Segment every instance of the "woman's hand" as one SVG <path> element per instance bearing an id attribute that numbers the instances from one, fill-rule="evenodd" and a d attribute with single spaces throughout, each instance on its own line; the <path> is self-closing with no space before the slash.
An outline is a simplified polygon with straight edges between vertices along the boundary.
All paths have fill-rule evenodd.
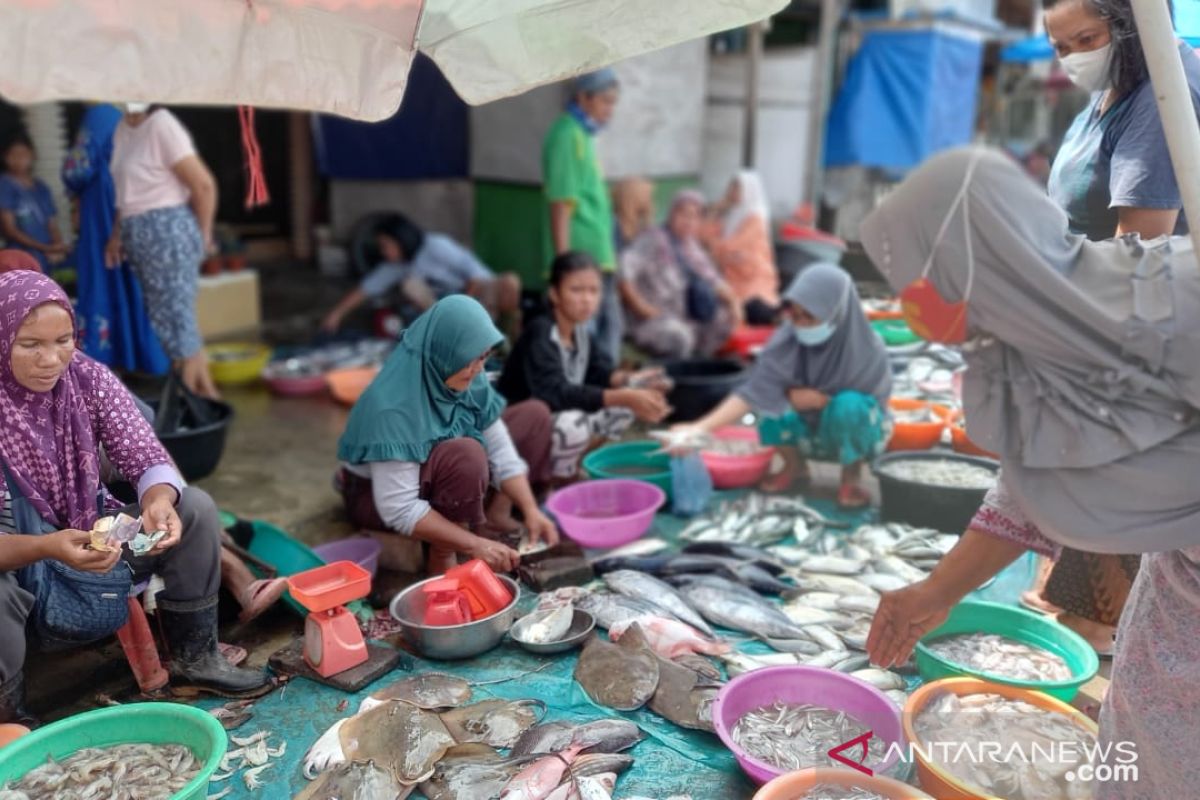
<path id="1" fill-rule="evenodd" d="M 801 387 L 788 390 L 788 400 L 797 412 L 813 412 L 822 410 L 829 404 L 829 396 L 817 390 Z"/>
<path id="2" fill-rule="evenodd" d="M 91 532 L 67 529 L 43 535 L 46 548 L 46 557 L 59 561 L 76 570 L 101 574 L 110 572 L 121 558 L 120 550 L 113 552 L 90 549 Z"/>
<path id="3" fill-rule="evenodd" d="M 619 391 L 614 405 L 627 408 L 632 412 L 639 421 L 658 424 L 669 415 L 672 409 L 668 404 L 665 397 L 659 392 L 646 389 L 624 389 Z"/>
<path id="4" fill-rule="evenodd" d="M 322 320 L 320 327 L 323 332 L 331 334 L 335 333 L 340 329 L 342 322 L 341 314 L 335 309 L 327 314 Z"/>
<path id="5" fill-rule="evenodd" d="M 666 375 L 665 370 L 661 367 L 653 367 L 640 370 L 629 376 L 627 382 L 629 386 L 633 388 L 653 390 L 665 394 L 670 392 L 674 387 L 674 381 Z"/>
<path id="6" fill-rule="evenodd" d="M 955 601 L 952 595 L 942 590 L 934 578 L 927 579 L 895 591 L 883 593 L 871 627 L 867 642 L 867 651 L 873 664 L 885 668 L 907 661 L 919 639 L 945 622 Z"/>
<path id="7" fill-rule="evenodd" d="M 482 560 L 495 572 L 509 572 L 514 570 L 519 566 L 520 557 L 517 551 L 498 542 L 475 535 L 474 540 L 465 553 L 469 558 Z"/>
<path id="8" fill-rule="evenodd" d="M 524 512 L 524 522 L 529 532 L 530 538 L 530 544 L 535 545 L 542 542 L 552 547 L 559 543 L 559 535 L 557 525 L 539 509 L 531 509 Z"/>
<path id="9" fill-rule="evenodd" d="M 178 497 L 175 487 L 166 484 L 158 484 L 149 488 L 143 496 L 141 517 L 143 529 L 150 533 L 161 530 L 167 533 L 147 554 L 153 556 L 158 555 L 179 543 L 182 533 L 182 524 L 174 505 Z"/>
<path id="10" fill-rule="evenodd" d="M 114 235 L 109 240 L 105 248 L 105 263 L 106 267 L 113 269 L 117 268 L 126 259 L 119 235 Z"/>

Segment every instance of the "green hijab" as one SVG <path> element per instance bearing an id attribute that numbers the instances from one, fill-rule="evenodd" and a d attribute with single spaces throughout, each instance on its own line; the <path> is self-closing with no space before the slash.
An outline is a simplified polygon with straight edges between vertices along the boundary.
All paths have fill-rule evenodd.
<path id="1" fill-rule="evenodd" d="M 482 442 L 482 433 L 498 419 L 506 404 L 482 372 L 464 392 L 452 391 L 444 381 L 505 340 L 479 302 L 464 295 L 452 295 L 437 302 L 403 333 L 397 347 L 381 371 L 354 406 L 338 446 L 338 459 L 353 464 L 393 460 L 424 463 L 435 445 L 454 438 L 469 437 Z"/>

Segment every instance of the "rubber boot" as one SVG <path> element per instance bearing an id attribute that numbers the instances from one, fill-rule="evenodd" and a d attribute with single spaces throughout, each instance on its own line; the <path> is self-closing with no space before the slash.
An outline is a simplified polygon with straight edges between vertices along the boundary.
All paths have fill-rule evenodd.
<path id="1" fill-rule="evenodd" d="M 0 685 L 0 723 L 16 723 L 32 729 L 38 727 L 39 721 L 24 708 L 25 689 L 23 672 L 17 672 L 14 676 Z"/>
<path id="2" fill-rule="evenodd" d="M 189 687 L 224 695 L 239 695 L 269 689 L 269 678 L 263 671 L 233 667 L 218 651 L 217 605 L 215 598 L 199 610 L 185 610 L 172 609 L 169 602 L 160 600 L 158 609 L 171 657 L 169 671 L 175 688 Z"/>

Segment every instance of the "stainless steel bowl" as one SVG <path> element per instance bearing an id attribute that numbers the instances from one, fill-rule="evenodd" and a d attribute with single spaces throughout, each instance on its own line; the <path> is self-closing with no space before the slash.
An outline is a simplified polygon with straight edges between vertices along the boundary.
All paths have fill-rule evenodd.
<path id="1" fill-rule="evenodd" d="M 511 578 L 498 576 L 512 592 L 512 600 L 507 607 L 488 617 L 459 625 L 445 626 L 429 626 L 422 623 L 427 597 L 423 591 L 424 585 L 442 577 L 438 576 L 415 583 L 395 596 L 389 606 L 390 614 L 400 625 L 405 640 L 422 656 L 439 660 L 454 660 L 474 657 L 493 648 L 500 643 L 513 624 L 520 595 L 519 585 Z"/>
<path id="2" fill-rule="evenodd" d="M 523 639 L 524 629 L 535 622 L 540 612 L 535 612 L 524 617 L 512 626 L 510 636 L 523 648 L 536 654 L 555 654 L 570 650 L 583 644 L 592 634 L 595 628 L 595 619 L 591 614 L 580 609 L 575 609 L 571 625 L 562 639 L 556 641 L 539 643 L 528 642 Z"/>

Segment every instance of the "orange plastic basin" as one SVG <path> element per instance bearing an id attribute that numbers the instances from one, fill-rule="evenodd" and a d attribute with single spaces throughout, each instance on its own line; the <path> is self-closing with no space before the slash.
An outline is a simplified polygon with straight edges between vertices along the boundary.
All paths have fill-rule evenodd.
<path id="1" fill-rule="evenodd" d="M 968 438 L 964 425 L 964 416 L 962 411 L 934 404 L 930 407 L 945 421 L 950 430 L 953 450 L 962 454 L 990 458 L 996 460 L 1000 460 L 999 456 L 976 445 Z"/>
<path id="2" fill-rule="evenodd" d="M 332 370 L 325 375 L 331 394 L 339 403 L 346 405 L 354 405 L 379 372 L 379 367 L 371 366 Z"/>
<path id="3" fill-rule="evenodd" d="M 808 791 L 816 786 L 823 784 L 847 789 L 856 788 L 874 792 L 890 800 L 926 800 L 931 796 L 920 790 L 894 779 L 882 776 L 869 776 L 856 770 L 845 768 L 824 767 L 820 768 L 809 768 L 781 775 L 763 786 L 754 796 L 752 800 L 799 800 L 805 797 Z"/>
<path id="4" fill-rule="evenodd" d="M 913 423 L 895 422 L 892 438 L 887 447 L 887 451 L 912 451 L 929 450 L 940 442 L 946 424 L 944 420 L 935 422 L 921 423 Z M 893 398 L 888 402 L 892 411 L 912 411 L 935 408 L 929 402 L 907 398 Z"/>
<path id="5" fill-rule="evenodd" d="M 339 561 L 290 576 L 287 580 L 292 597 L 311 612 L 320 612 L 329 610 L 367 596 L 370 592 L 371 576 L 367 570 L 350 561 Z"/>

